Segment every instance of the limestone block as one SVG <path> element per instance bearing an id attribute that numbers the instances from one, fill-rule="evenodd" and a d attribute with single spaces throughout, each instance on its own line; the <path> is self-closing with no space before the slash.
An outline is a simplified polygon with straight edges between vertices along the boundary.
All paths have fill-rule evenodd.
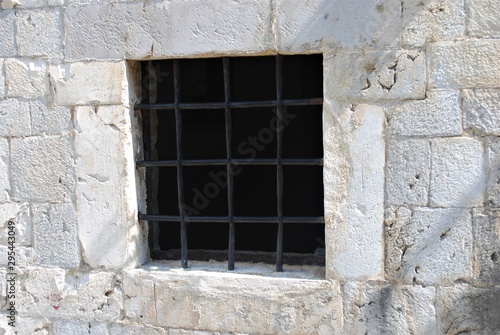
<path id="1" fill-rule="evenodd" d="M 11 0 L 17 2 L 16 8 L 24 8 L 22 9 L 28 8 L 49 7 L 59 6 L 63 6 L 67 0 Z"/>
<path id="2" fill-rule="evenodd" d="M 473 223 L 475 246 L 475 266 L 477 281 L 482 284 L 487 285 L 500 285 L 500 210 L 493 210 L 488 213 L 483 213 L 479 210 L 474 210 Z"/>
<path id="3" fill-rule="evenodd" d="M 60 134 L 67 131 L 71 128 L 71 120 L 72 114 L 70 108 L 63 106 L 49 106 L 47 102 L 42 100 L 32 100 L 30 103 L 32 130 L 33 135 L 40 135 L 45 134 L 49 135 L 56 134 Z"/>
<path id="4" fill-rule="evenodd" d="M 381 334 L 388 335 L 413 334 L 418 335 L 437 334 L 437 327 L 434 304 L 436 290 L 432 287 L 408 286 L 393 286 L 386 284 L 347 282 L 344 287 L 344 334 Z"/>
<path id="5" fill-rule="evenodd" d="M 425 99 L 426 72 L 425 57 L 424 53 L 419 51 L 338 51 L 332 56 L 325 55 L 325 86 L 326 98 L 333 100 L 346 101 L 379 101 L 413 99 Z"/>
<path id="6" fill-rule="evenodd" d="M 220 332 L 220 331 L 215 332 L 209 331 L 202 331 L 183 329 L 175 328 L 171 328 L 173 329 L 168 329 L 168 335 L 246 335 L 248 334 L 237 332 L 228 332 L 224 331 Z M 321 335 L 321 332 L 317 333 Z"/>
<path id="7" fill-rule="evenodd" d="M 17 319 L 16 330 L 18 335 L 49 335 L 50 321 L 45 318 L 19 317 L 19 315 Z"/>
<path id="8" fill-rule="evenodd" d="M 149 27 L 153 22 L 148 22 L 148 18 L 145 14 L 145 3 L 108 3 L 104 2 L 98 4 L 94 3 L 89 6 L 68 6 L 65 12 L 65 56 L 67 61 L 76 61 L 84 59 L 110 59 L 141 58 L 151 56 L 153 39 L 149 32 Z M 154 22 L 154 24 L 160 24 L 160 22 Z"/>
<path id="9" fill-rule="evenodd" d="M 354 48 L 392 46 L 396 46 L 399 40 L 397 28 L 400 24 L 401 10 L 401 2 L 391 0 L 382 2 L 348 1 L 340 1 L 318 0 L 303 2 L 280 0 L 277 3 L 277 14 L 275 26 L 278 52 L 300 52 L 324 50 L 334 48 Z"/>
<path id="10" fill-rule="evenodd" d="M 497 334 L 500 327 L 500 318 L 497 317 L 500 315 L 500 290 L 498 287 L 489 289 L 479 288 L 475 288 L 465 284 L 441 288 L 438 291 L 437 305 L 438 317 L 441 320 L 440 325 L 441 327 L 440 332 L 443 334 L 478 334 Z"/>
<path id="11" fill-rule="evenodd" d="M 0 138 L 0 203 L 9 201 L 10 197 L 10 190 L 11 192 L 9 177 L 9 153 L 10 153 L 8 140 Z M 0 215 L 0 219 L 4 219 L 1 217 Z M 2 223 L 0 220 L 0 224 Z"/>
<path id="12" fill-rule="evenodd" d="M 51 137 L 41 137 L 15 138 L 11 140 L 11 166 L 12 186 L 13 196 L 18 199 L 22 199 L 51 202 L 52 201 L 68 201 L 74 198 L 75 182 L 73 152 L 72 144 L 69 136 L 53 136 Z"/>
<path id="13" fill-rule="evenodd" d="M 483 37 L 492 36 L 500 37 L 500 24 L 497 19 L 500 15 L 500 9 L 497 2 L 494 0 L 466 0 L 467 8 L 469 14 L 468 27 L 468 33 L 473 36 Z"/>
<path id="14" fill-rule="evenodd" d="M 463 97 L 464 119 L 464 129 L 470 128 L 490 135 L 500 135 L 500 90 L 464 90 Z"/>
<path id="15" fill-rule="evenodd" d="M 4 64 L 4 59 L 2 58 L 0 58 L 0 99 L 2 99 L 4 98 L 6 93 L 5 90 L 5 83 Z"/>
<path id="16" fill-rule="evenodd" d="M 26 136 L 31 134 L 30 110 L 30 106 L 28 101 L 13 99 L 8 99 L 6 100 L 0 100 L 0 136 Z"/>
<path id="17" fill-rule="evenodd" d="M 65 267 L 70 268 L 80 266 L 80 253 L 77 232 L 77 225 L 76 212 L 73 204 L 33 204 L 33 215 L 34 247 L 37 264 Z"/>
<path id="18" fill-rule="evenodd" d="M 32 229 L 32 222 L 30 214 L 30 207 L 28 203 L 11 203 L 0 204 L 0 226 L 2 234 L 0 241 L 2 245 L 7 245 L 8 221 L 12 221 L 15 223 L 16 245 L 18 247 L 22 245 L 27 246 L 31 245 Z"/>
<path id="19" fill-rule="evenodd" d="M 475 41 L 447 42 L 440 42 L 431 44 L 428 51 L 430 57 L 429 78 L 431 88 L 487 88 L 498 87 L 500 82 L 500 62 L 498 62 L 498 55 L 500 51 L 500 40 L 477 40 Z"/>
<path id="20" fill-rule="evenodd" d="M 465 19 L 464 0 L 412 0 L 402 2 L 402 13 L 403 17 L 402 22 L 402 46 L 409 48 L 422 46 L 427 42 L 432 42 L 446 40 L 455 40 L 465 35 Z"/>
<path id="21" fill-rule="evenodd" d="M 0 45 L 0 56 L 5 57 L 12 56 L 16 54 L 16 47 L 14 38 L 15 38 L 15 11 L 0 11 L 0 30 L 2 33 L 2 39 Z M 2 6 L 3 8 L 3 1 Z"/>
<path id="22" fill-rule="evenodd" d="M 459 92 L 455 91 L 442 91 L 428 90 L 425 100 L 410 101 L 396 104 L 389 107 L 387 112 L 388 122 L 388 131 L 392 134 L 407 136 L 445 136 L 460 135 L 462 131 L 461 123 L 462 121 Z"/>
<path id="23" fill-rule="evenodd" d="M 22 316 L 73 319 L 77 319 L 96 322 L 102 322 L 115 319 L 120 315 L 120 311 L 123 307 L 122 302 L 122 295 L 119 288 L 119 279 L 112 273 L 105 272 L 87 273 L 67 273 L 61 268 L 30 268 L 19 275 L 20 280 L 19 293 L 16 302 L 18 306 L 18 312 Z"/>
<path id="24" fill-rule="evenodd" d="M 135 165 L 130 128 L 129 111 L 121 106 L 102 106 L 96 109 L 89 107 L 76 107 L 75 112 L 75 128 L 77 132 L 75 136 L 76 164 L 78 180 L 76 193 L 78 206 L 79 236 L 82 247 L 84 261 L 93 267 L 103 266 L 121 268 L 127 264 L 131 266 L 136 266 L 145 260 L 145 252 L 141 248 L 143 236 L 137 221 L 137 206 L 135 180 Z"/>
<path id="25" fill-rule="evenodd" d="M 176 334 L 169 331 L 168 332 L 162 328 L 146 325 L 140 324 L 142 325 L 115 324 L 112 324 L 110 327 L 109 335 L 169 335 Z"/>
<path id="26" fill-rule="evenodd" d="M 389 142 L 387 150 L 387 174 L 386 178 L 387 198 L 387 203 L 391 205 L 426 205 L 428 200 L 430 168 L 430 145 L 429 140 L 423 139 L 399 140 L 394 139 Z"/>
<path id="27" fill-rule="evenodd" d="M 481 142 L 474 139 L 466 138 L 451 138 L 447 139 L 436 139 L 431 141 L 432 155 L 432 165 L 430 189 L 430 203 L 433 206 L 446 207 L 470 207 L 480 205 L 484 197 L 485 179 L 483 159 L 483 148 Z"/>
<path id="28" fill-rule="evenodd" d="M 491 141 L 488 145 L 488 169 L 487 194 L 487 200 L 489 204 L 494 207 L 500 207 L 500 139 L 497 138 Z"/>
<path id="29" fill-rule="evenodd" d="M 326 243 L 327 247 L 326 264 L 327 278 L 355 280 L 378 279 L 383 276 L 383 258 L 384 182 L 385 152 L 384 131 L 384 114 L 381 106 L 359 105 L 354 109 L 340 105 L 327 104 L 323 119 L 324 149 L 324 190 Z"/>
<path id="30" fill-rule="evenodd" d="M 107 335 L 109 334 L 106 323 L 99 323 L 91 322 L 80 320 L 55 320 L 53 326 L 53 334 L 56 335 Z"/>
<path id="31" fill-rule="evenodd" d="M 8 97 L 15 97 L 28 99 L 31 98 L 36 98 L 47 95 L 49 91 L 48 71 L 46 62 L 42 60 L 28 60 L 11 58 L 5 60 L 6 92 Z"/>
<path id="32" fill-rule="evenodd" d="M 425 285 L 432 285 L 440 283 L 450 283 L 456 280 L 469 280 L 472 276 L 471 262 L 472 258 L 472 232 L 471 215 L 469 210 L 460 208 L 444 209 L 419 208 L 412 211 L 399 209 L 393 217 L 388 217 L 386 221 L 386 259 L 385 266 L 388 279 L 408 283 L 421 283 Z"/>
<path id="33" fill-rule="evenodd" d="M 127 94 L 124 90 L 126 89 L 125 66 L 125 62 L 78 62 L 75 63 L 52 66 L 50 70 L 51 82 L 54 89 L 55 99 L 57 105 L 105 104 L 122 103 L 122 94 Z"/>
<path id="34" fill-rule="evenodd" d="M 146 7 L 146 14 L 152 27 L 150 33 L 154 41 L 152 48 L 154 57 L 202 54 L 247 54 L 275 50 L 274 35 L 272 28 L 272 0 L 260 1 L 242 0 L 244 1 L 214 0 L 200 2 L 196 0 L 175 0 L 166 4 L 161 2 Z"/>
<path id="35" fill-rule="evenodd" d="M 29 57 L 38 56 L 45 56 L 53 60 L 61 60 L 63 56 L 62 47 L 62 30 L 61 13 L 59 8 L 53 9 L 34 10 L 26 11 L 20 11 L 16 22 L 18 50 L 20 55 Z"/>
<path id="36" fill-rule="evenodd" d="M 342 334 L 341 298 L 338 284 L 330 281 L 285 279 L 225 273 L 213 273 L 198 271 L 152 271 L 134 270 L 133 273 L 151 277 L 155 283 L 155 299 L 157 315 L 157 325 L 194 330 L 237 332 L 259 334 L 306 334 L 315 332 L 319 334 Z"/>
<path id="37" fill-rule="evenodd" d="M 148 278 L 137 278 L 129 273 L 124 274 L 123 282 L 124 304 L 125 314 L 129 319 L 139 323 L 156 324 L 156 313 L 155 304 L 150 303 L 155 299 L 154 283 L 152 279 Z"/>

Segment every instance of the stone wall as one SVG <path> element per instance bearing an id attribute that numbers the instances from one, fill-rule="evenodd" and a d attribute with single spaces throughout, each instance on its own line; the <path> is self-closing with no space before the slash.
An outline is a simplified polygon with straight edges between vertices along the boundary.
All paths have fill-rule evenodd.
<path id="1" fill-rule="evenodd" d="M 495 0 L 239 0 L 113 0 L 2 0 L 0 14 L 0 271 L 1 332 L 7 334 L 184 334 L 500 334 L 500 119 L 500 7 Z M 239 264 L 233 274 L 216 263 L 194 263 L 189 270 L 180 270 L 178 264 L 149 261 L 145 223 L 137 221 L 138 210 L 144 208 L 143 173 L 134 164 L 141 155 L 140 114 L 132 109 L 140 97 L 141 82 L 137 60 L 182 57 L 273 54 L 322 53 L 324 58 L 324 172 L 326 239 L 326 269 L 291 267 L 281 275 L 262 265 Z M 9 221 L 16 223 L 15 267 L 8 269 Z M 8 326 L 10 302 L 16 302 L 16 328 Z M 6 299 L 12 285 L 8 281 L 10 272 L 16 273 L 15 299 Z"/>

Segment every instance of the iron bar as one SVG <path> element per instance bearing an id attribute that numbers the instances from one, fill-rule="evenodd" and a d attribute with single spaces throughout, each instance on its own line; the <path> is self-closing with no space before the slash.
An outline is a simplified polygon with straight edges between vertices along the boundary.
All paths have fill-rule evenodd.
<path id="1" fill-rule="evenodd" d="M 277 165 L 278 161 L 277 159 L 233 159 L 229 160 L 225 159 L 215 159 L 213 160 L 208 159 L 204 160 L 182 160 L 181 163 L 184 166 L 223 166 L 229 164 L 237 166 L 242 165 Z M 282 159 L 281 160 L 282 165 L 312 166 L 323 166 L 323 159 Z M 160 161 L 139 161 L 135 164 L 140 167 L 173 167 L 177 166 L 177 160 L 162 160 Z"/>
<path id="2" fill-rule="evenodd" d="M 174 82 L 175 117 L 176 121 L 176 132 L 177 168 L 177 174 L 178 194 L 180 227 L 181 251 L 181 264 L 182 268 L 188 268 L 187 229 L 186 223 L 184 219 L 185 213 L 184 196 L 183 167 L 182 163 L 183 159 L 182 150 L 182 118 L 181 109 L 179 104 L 180 100 L 180 67 L 179 60 L 174 60 L 173 64 Z"/>
<path id="3" fill-rule="evenodd" d="M 226 156 L 227 190 L 228 212 L 229 231 L 228 244 L 228 270 L 234 270 L 235 264 L 234 252 L 235 250 L 235 232 L 234 213 L 233 194 L 232 151 L 232 123 L 230 103 L 231 98 L 230 81 L 230 65 L 229 58 L 223 58 L 223 72 L 224 80 L 225 102 L 225 124 L 226 146 Z"/>
<path id="4" fill-rule="evenodd" d="M 229 222 L 229 216 L 184 216 L 183 218 L 186 223 L 195 222 L 218 223 L 225 223 Z M 233 216 L 233 223 L 274 223 L 278 222 L 278 216 L 254 217 L 247 217 Z M 292 217 L 282 216 L 282 223 L 302 223 L 311 224 L 324 223 L 324 217 Z M 152 220 L 164 222 L 180 222 L 180 216 L 145 214 L 139 214 L 139 220 Z"/>
<path id="5" fill-rule="evenodd" d="M 283 272 L 283 169 L 282 160 L 283 138 L 283 108 L 281 100 L 282 96 L 282 56 L 277 54 L 276 59 L 276 97 L 277 119 L 277 162 L 276 166 L 277 172 L 277 203 L 278 225 L 277 240 L 276 263 L 276 272 Z"/>

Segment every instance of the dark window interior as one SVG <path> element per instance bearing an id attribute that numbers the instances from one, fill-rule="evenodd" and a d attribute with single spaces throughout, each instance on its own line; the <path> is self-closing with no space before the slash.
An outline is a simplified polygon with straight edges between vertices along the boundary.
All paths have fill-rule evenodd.
<path id="1" fill-rule="evenodd" d="M 277 159 L 277 137 L 273 127 L 276 123 L 276 107 L 260 107 L 230 108 L 232 142 L 230 156 L 235 159 Z M 181 108 L 182 124 L 182 160 L 225 160 L 228 156 L 226 148 L 226 109 L 222 108 Z M 234 217 L 277 217 L 277 165 L 234 165 Z M 211 165 L 193 166 L 185 165 L 183 169 L 183 190 L 187 216 L 226 217 L 229 211 L 228 201 L 226 165 L 215 166 Z M 322 159 L 322 104 L 282 106 L 285 117 L 282 138 L 282 159 Z M 283 217 L 323 217 L 323 169 L 321 165 L 284 165 L 283 166 Z M 230 102 L 272 101 L 277 99 L 276 57 L 230 57 Z M 184 59 L 179 61 L 180 75 L 180 103 L 223 103 L 225 98 L 223 58 L 208 58 L 204 59 Z M 318 55 L 282 56 L 283 100 L 323 98 L 322 56 Z M 176 118 L 174 108 L 142 110 L 148 129 L 145 133 L 145 160 L 177 160 L 176 139 Z M 155 180 L 156 186 L 149 186 L 156 191 L 148 190 L 148 214 L 179 216 L 178 178 L 176 166 L 149 167 L 148 178 Z M 321 265 L 324 261 L 324 223 L 286 222 L 283 227 L 283 252 L 305 254 L 321 259 L 312 263 Z M 194 260 L 210 250 L 228 250 L 228 222 L 191 222 L 187 224 L 188 257 Z M 270 253 L 276 252 L 277 224 L 273 222 L 249 223 L 235 223 L 235 250 Z M 158 104 L 175 104 L 173 60 L 142 62 L 143 79 L 150 69 L 154 69 L 155 92 L 151 92 L 151 85 L 143 85 L 143 103 Z M 152 243 L 153 258 L 168 258 L 181 248 L 179 222 L 163 222 L 159 220 L 150 232 L 157 242 Z M 256 257 L 255 262 L 268 259 Z"/>

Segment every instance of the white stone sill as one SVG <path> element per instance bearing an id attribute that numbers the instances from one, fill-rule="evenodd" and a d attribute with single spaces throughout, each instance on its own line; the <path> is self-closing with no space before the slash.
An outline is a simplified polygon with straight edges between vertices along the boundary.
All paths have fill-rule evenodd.
<path id="1" fill-rule="evenodd" d="M 321 280 L 325 280 L 325 267 L 313 266 L 294 266 L 284 264 L 284 272 L 275 272 L 275 265 L 259 263 L 235 263 L 235 270 L 231 271 L 227 270 L 227 262 L 221 262 L 211 261 L 207 262 L 197 261 L 190 261 L 188 269 L 182 269 L 180 265 L 180 261 L 152 261 L 136 269 L 129 271 L 147 273 L 156 277 L 161 276 L 167 278 L 173 276 L 200 277 L 212 277 L 242 279 L 242 278 L 255 279 L 262 279 L 266 278 L 279 279 L 289 279 L 312 280 L 316 281 Z"/>

